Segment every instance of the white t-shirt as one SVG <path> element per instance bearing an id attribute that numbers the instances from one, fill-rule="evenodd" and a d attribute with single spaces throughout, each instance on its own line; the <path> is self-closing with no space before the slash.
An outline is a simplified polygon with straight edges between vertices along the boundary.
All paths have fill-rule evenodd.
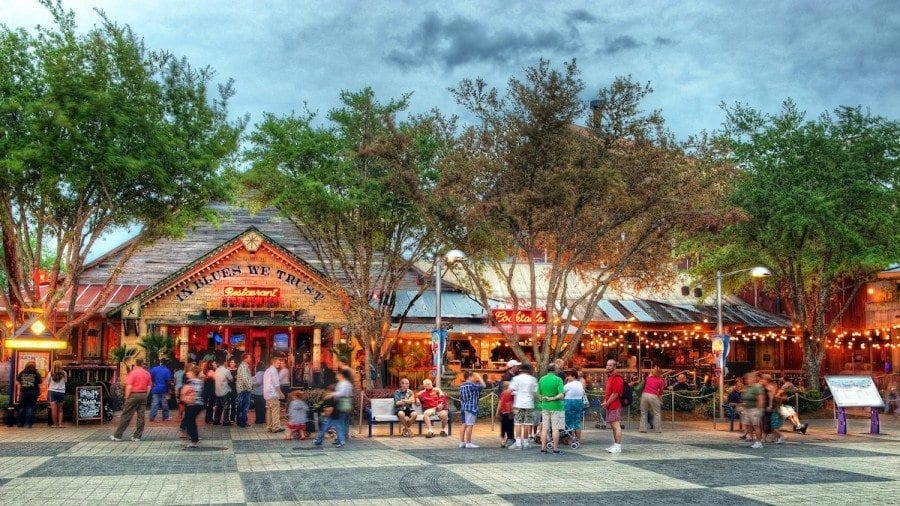
<path id="1" fill-rule="evenodd" d="M 576 399 L 580 400 L 583 399 L 584 393 L 584 387 L 581 382 L 577 379 L 569 382 L 564 385 L 564 399 L 568 400 L 571 399 Z"/>
<path id="2" fill-rule="evenodd" d="M 519 373 L 510 382 L 509 389 L 513 392 L 514 398 L 514 403 L 512 407 L 522 409 L 534 409 L 534 395 L 537 390 L 538 382 L 536 378 L 526 373 Z"/>

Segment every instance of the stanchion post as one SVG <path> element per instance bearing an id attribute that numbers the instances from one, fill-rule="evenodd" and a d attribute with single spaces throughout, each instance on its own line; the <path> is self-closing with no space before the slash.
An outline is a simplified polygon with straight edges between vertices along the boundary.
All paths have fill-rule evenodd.
<path id="1" fill-rule="evenodd" d="M 491 429 L 493 432 L 494 428 L 494 416 L 495 412 L 494 405 L 494 394 L 493 392 L 489 394 L 489 395 L 491 402 L 491 415 L 490 413 L 491 421 Z"/>

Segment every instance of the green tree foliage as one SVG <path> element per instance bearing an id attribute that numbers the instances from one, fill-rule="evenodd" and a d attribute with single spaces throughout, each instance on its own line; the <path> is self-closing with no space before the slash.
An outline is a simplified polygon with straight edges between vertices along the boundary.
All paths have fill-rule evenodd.
<path id="1" fill-rule="evenodd" d="M 342 106 L 328 113 L 329 126 L 315 126 L 313 114 L 282 116 L 267 115 L 250 136 L 251 147 L 246 154 L 252 165 L 246 176 L 246 183 L 256 204 L 274 206 L 295 225 L 300 234 L 311 244 L 325 274 L 343 284 L 347 298 L 344 308 L 352 338 L 365 350 L 367 370 L 381 371 L 380 365 L 390 348 L 390 325 L 394 302 L 392 295 L 414 264 L 435 249 L 434 228 L 427 226 L 424 210 L 433 197 L 437 173 L 435 165 L 445 150 L 447 128 L 437 113 L 397 122 L 396 116 L 407 108 L 408 96 L 385 103 L 379 102 L 370 88 L 357 92 L 342 92 Z"/>
<path id="2" fill-rule="evenodd" d="M 558 71 L 543 60 L 525 71 L 524 79 L 510 78 L 505 95 L 480 80 L 464 80 L 454 90 L 457 100 L 481 121 L 461 134 L 457 151 L 448 159 L 441 177 L 441 193 L 447 197 L 438 210 L 446 242 L 466 252 L 474 260 L 464 265 L 471 290 L 485 307 L 490 307 L 494 278 L 506 289 L 501 295 L 513 309 L 546 308 L 548 324 L 519 330 L 519 326 L 500 327 L 517 356 L 525 361 L 524 341 L 542 369 L 553 357 L 567 359 L 576 353 L 586 325 L 609 286 L 636 291 L 659 284 L 671 275 L 671 250 L 674 234 L 705 224 L 710 218 L 718 168 L 686 155 L 686 148 L 673 142 L 658 111 L 643 113 L 639 104 L 653 90 L 625 77 L 598 91 L 597 107 L 587 112 L 583 98 L 585 88 L 574 60 Z M 573 322 L 581 322 L 576 334 L 568 331 Z M 575 126 L 575 122 L 586 118 L 587 127 Z"/>
<path id="3" fill-rule="evenodd" d="M 44 308 L 52 321 L 60 301 L 67 308 L 60 334 L 81 323 L 108 300 L 121 267 L 141 244 L 159 237 L 174 236 L 202 216 L 211 217 L 206 205 L 214 198 L 228 198 L 230 187 L 223 166 L 235 151 L 244 122 L 229 123 L 225 104 L 232 93 L 230 83 L 220 87 L 217 99 L 207 92 L 213 73 L 209 68 L 198 69 L 166 52 L 149 52 L 129 27 L 117 25 L 100 12 L 101 23 L 83 34 L 77 33 L 73 14 L 50 0 L 44 0 L 55 21 L 52 27 L 38 27 L 34 33 L 0 26 L 0 227 L 3 255 L 2 269 L 12 306 Z M 104 290 L 83 315 L 75 320 L 73 312 L 79 277 L 87 258 L 99 237 L 119 227 L 136 227 L 141 234 L 123 250 Z M 45 253 L 51 253 L 47 291 L 42 297 L 31 279 Z"/>
<path id="4" fill-rule="evenodd" d="M 818 388 L 821 362 L 825 354 L 826 338 L 836 326 L 860 287 L 880 270 L 900 259 L 900 193 L 896 187 L 900 176 L 900 123 L 872 115 L 857 107 L 841 107 L 812 121 L 789 100 L 777 115 L 769 115 L 739 104 L 728 108 L 724 134 L 731 148 L 730 158 L 741 170 L 728 203 L 740 211 L 744 216 L 714 235 L 700 238 L 694 245 L 708 252 L 702 260 L 706 273 L 761 264 L 771 268 L 773 288 L 786 303 L 786 311 L 801 338 L 809 388 Z"/>

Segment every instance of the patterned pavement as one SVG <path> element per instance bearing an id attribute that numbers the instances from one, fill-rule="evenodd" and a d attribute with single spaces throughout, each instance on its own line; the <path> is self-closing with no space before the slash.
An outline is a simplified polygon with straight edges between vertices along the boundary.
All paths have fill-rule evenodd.
<path id="1" fill-rule="evenodd" d="M 768 444 L 760 450 L 749 448 L 720 425 L 715 431 L 710 423 L 665 423 L 663 435 L 626 430 L 622 454 L 612 455 L 604 451 L 612 436 L 608 430 L 586 429 L 584 446 L 576 450 L 565 448 L 561 455 L 541 454 L 536 450 L 501 450 L 488 421 L 479 421 L 475 439 L 481 449 L 459 450 L 456 438 L 387 437 L 385 426 L 376 438 L 354 437 L 345 448 L 314 449 L 309 441 L 286 441 L 256 425 L 249 428 L 201 426 L 201 449 L 183 450 L 175 422 L 148 422 L 142 442 L 121 441 L 109 441 L 114 425 L 87 425 L 57 429 L 36 425 L 32 430 L 0 427 L 0 504 L 134 503 L 139 504 L 284 504 L 308 503 L 409 504 L 594 504 L 613 501 L 650 504 L 797 504 L 896 503 L 900 493 L 900 420 L 882 419 L 882 436 L 867 436 L 868 420 L 851 420 L 850 435 L 837 436 L 831 420 L 814 421 L 807 436 L 789 434 L 785 445 Z"/>

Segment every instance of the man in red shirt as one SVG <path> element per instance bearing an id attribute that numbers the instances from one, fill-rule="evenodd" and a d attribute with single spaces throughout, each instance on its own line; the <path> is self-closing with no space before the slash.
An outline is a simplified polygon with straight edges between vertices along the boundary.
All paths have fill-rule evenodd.
<path id="1" fill-rule="evenodd" d="M 621 448 L 622 432 L 620 424 L 621 408 L 621 404 L 620 400 L 624 391 L 624 379 L 616 370 L 617 365 L 616 360 L 612 359 L 607 361 L 606 369 L 608 376 L 604 392 L 604 401 L 602 405 L 606 410 L 606 420 L 610 425 L 612 429 L 614 442 L 612 446 L 606 449 L 610 453 L 621 453 Z"/>
<path id="2" fill-rule="evenodd" d="M 140 442 L 145 425 L 144 412 L 147 405 L 149 392 L 152 384 L 151 374 L 144 367 L 144 358 L 136 358 L 134 367 L 127 375 L 124 395 L 125 401 L 119 424 L 114 434 L 109 437 L 113 441 L 121 441 L 124 431 L 130 423 L 133 416 L 137 414 L 136 426 L 130 441 Z"/>
<path id="3" fill-rule="evenodd" d="M 441 422 L 441 427 L 440 436 L 447 436 L 448 413 L 447 408 L 448 404 L 445 396 L 441 390 L 433 388 L 431 380 L 425 379 L 422 384 L 424 389 L 417 395 L 423 410 L 423 418 L 428 430 L 426 437 L 430 438 L 434 437 L 431 416 L 437 415 Z"/>

